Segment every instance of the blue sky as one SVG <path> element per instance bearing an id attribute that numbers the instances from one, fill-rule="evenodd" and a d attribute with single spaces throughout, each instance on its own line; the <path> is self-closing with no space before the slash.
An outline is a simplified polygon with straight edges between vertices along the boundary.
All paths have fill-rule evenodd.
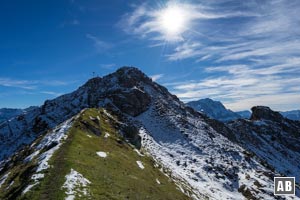
<path id="1" fill-rule="evenodd" d="M 110 73 L 122 66 L 136 66 L 179 97 L 183 102 L 207 97 L 221 101 L 231 110 L 244 110 L 256 105 L 266 105 L 276 110 L 285 110 L 300 109 L 300 20 L 299 16 L 300 2 L 291 0 L 258 1 L 254 0 L 242 1 L 221 0 L 199 1 L 169 1 L 155 0 L 151 1 L 105 0 L 53 0 L 49 1 L 29 0 L 5 0 L 0 2 L 0 107 L 24 108 L 33 105 L 41 105 L 44 101 L 75 90 L 93 76 L 93 72 L 100 76 Z M 165 15 L 173 15 L 169 20 Z"/>

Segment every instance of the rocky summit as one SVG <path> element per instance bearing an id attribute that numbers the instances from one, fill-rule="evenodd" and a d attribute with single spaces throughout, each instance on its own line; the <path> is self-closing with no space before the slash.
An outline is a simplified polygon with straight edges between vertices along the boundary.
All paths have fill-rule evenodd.
<path id="1" fill-rule="evenodd" d="M 273 111 L 268 107 L 264 106 L 256 106 L 252 108 L 251 107 L 252 113 L 250 120 L 269 120 L 279 122 L 283 121 L 283 117 L 279 112 Z"/>
<path id="2" fill-rule="evenodd" d="M 298 122 L 286 119 L 265 107 L 255 107 L 250 120 L 240 119 L 226 123 L 215 120 L 187 106 L 164 87 L 154 82 L 146 75 L 135 67 L 124 67 L 104 77 L 95 77 L 75 91 L 52 100 L 48 100 L 41 106 L 1 123 L 0 128 L 0 199 L 171 199 L 281 199 L 273 194 L 273 177 L 281 175 L 296 176 L 297 189 L 296 196 L 286 196 L 287 199 L 299 199 L 299 134 L 300 126 Z"/>

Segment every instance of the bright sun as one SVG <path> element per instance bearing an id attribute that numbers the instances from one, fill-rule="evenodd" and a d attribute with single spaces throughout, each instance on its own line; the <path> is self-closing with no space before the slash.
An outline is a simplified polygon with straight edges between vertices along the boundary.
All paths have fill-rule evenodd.
<path id="1" fill-rule="evenodd" d="M 168 7 L 161 11 L 158 20 L 163 32 L 167 38 L 172 40 L 172 39 L 180 37 L 180 36 L 185 30 L 187 25 L 187 21 L 188 19 L 186 11 L 182 8 L 179 7 L 179 5 L 169 5 Z"/>

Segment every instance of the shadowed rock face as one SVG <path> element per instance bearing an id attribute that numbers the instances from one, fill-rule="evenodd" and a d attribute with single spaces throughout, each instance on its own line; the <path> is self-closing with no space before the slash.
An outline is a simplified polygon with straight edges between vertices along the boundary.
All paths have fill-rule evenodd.
<path id="1" fill-rule="evenodd" d="M 102 78 L 98 77 L 90 80 L 83 86 L 87 91 L 87 103 L 89 107 L 97 107 L 101 101 L 105 98 L 109 98 L 112 103 L 121 111 L 127 114 L 132 116 L 136 116 L 145 111 L 148 107 L 151 101 L 151 97 L 144 90 L 144 85 L 146 84 L 153 85 L 154 83 L 146 75 L 136 68 L 130 67 L 123 67 L 118 70 L 114 73 L 109 75 Z"/>
<path id="2" fill-rule="evenodd" d="M 268 107 L 264 106 L 254 106 L 256 107 L 252 107 L 252 114 L 250 118 L 252 120 L 262 120 L 262 119 L 274 121 L 279 122 L 283 120 L 283 116 L 278 112 L 272 110 Z"/>
<path id="3" fill-rule="evenodd" d="M 133 67 L 123 67 L 113 73 L 103 77 L 96 77 L 89 80 L 87 82 L 72 93 L 66 94 L 52 100 L 48 100 L 40 107 L 36 107 L 19 117 L 15 118 L 8 122 L 4 122 L 0 127 L 0 148 L 5 149 L 0 156 L 0 161 L 14 152 L 20 147 L 30 143 L 39 135 L 44 133 L 47 129 L 52 128 L 80 112 L 83 109 L 87 108 L 108 107 L 129 115 L 135 117 L 148 109 L 151 102 L 152 102 L 151 95 L 147 90 L 171 96 L 165 88 L 155 83 L 142 72 L 138 69 Z"/>
<path id="4" fill-rule="evenodd" d="M 121 91 L 117 93 L 115 93 L 111 96 L 113 104 L 117 106 L 121 111 L 132 116 L 136 116 L 145 111 L 148 107 L 151 101 L 151 97 L 146 93 L 142 92 L 139 90 L 130 90 L 132 91 L 128 92 L 125 93 Z"/>

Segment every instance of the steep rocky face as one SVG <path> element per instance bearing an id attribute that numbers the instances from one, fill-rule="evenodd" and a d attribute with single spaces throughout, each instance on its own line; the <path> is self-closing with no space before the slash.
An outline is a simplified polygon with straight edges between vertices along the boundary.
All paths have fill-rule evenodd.
<path id="1" fill-rule="evenodd" d="M 272 111 L 269 107 L 261 106 L 256 106 L 251 108 L 252 112 L 252 114 L 250 118 L 250 120 L 270 120 L 276 122 L 281 122 L 283 120 L 283 116 L 278 112 Z"/>
<path id="2" fill-rule="evenodd" d="M 0 126 L 0 148 L 4 150 L 0 154 L 0 161 L 9 156 L 22 146 L 29 144 L 39 135 L 45 133 L 46 130 L 54 127 L 78 113 L 85 108 L 100 107 L 98 106 L 107 107 L 125 113 L 131 116 L 136 116 L 148 109 L 151 101 L 151 94 L 144 91 L 147 88 L 152 88 L 152 92 L 167 93 L 167 89 L 155 83 L 148 77 L 138 69 L 133 67 L 122 67 L 114 73 L 108 75 L 102 78 L 98 77 L 92 79 L 72 93 L 64 95 L 52 100 L 48 100 L 40 107 L 35 107 L 19 116 L 14 118 L 9 121 L 3 122 Z"/>
<path id="3" fill-rule="evenodd" d="M 224 122 L 241 118 L 241 116 L 234 112 L 230 110 L 225 108 L 225 107 L 221 102 L 212 100 L 212 99 L 207 98 L 205 99 L 201 99 L 197 101 L 192 101 L 187 103 L 187 105 L 193 108 L 198 111 L 203 113 L 210 117 L 210 118 L 222 121 Z"/>

